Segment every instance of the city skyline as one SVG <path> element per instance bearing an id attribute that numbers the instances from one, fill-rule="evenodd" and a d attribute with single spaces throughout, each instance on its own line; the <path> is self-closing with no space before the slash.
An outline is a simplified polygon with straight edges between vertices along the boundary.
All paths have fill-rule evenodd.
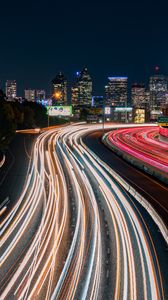
<path id="1" fill-rule="evenodd" d="M 130 81 L 140 82 L 145 81 L 152 73 L 154 66 L 159 65 L 162 73 L 166 74 L 168 69 L 167 54 L 168 47 L 167 38 L 168 30 L 166 13 L 168 4 L 163 2 L 162 4 L 149 1 L 148 2 L 142 1 L 138 3 L 131 1 L 121 1 L 117 4 L 112 1 L 105 1 L 105 3 L 97 3 L 93 1 L 90 3 L 87 1 L 79 6 L 77 1 L 60 3 L 55 4 L 53 1 L 49 1 L 47 6 L 43 1 L 34 3 L 31 1 L 24 7 L 21 1 L 17 0 L 14 4 L 9 5 L 2 3 L 1 9 L 8 12 L 8 19 L 5 14 L 1 16 L 0 24 L 1 22 L 0 30 L 3 47 L 1 47 L 0 74 L 0 82 L 10 78 L 14 78 L 21 83 L 18 90 L 19 95 L 26 87 L 35 87 L 47 89 L 49 84 L 57 71 L 61 70 L 72 83 L 74 74 L 86 64 L 95 81 L 93 86 L 95 94 L 101 94 L 108 76 L 115 75 L 128 76 Z"/>
<path id="2" fill-rule="evenodd" d="M 73 73 L 73 77 L 69 78 L 68 78 L 66 74 L 59 70 L 57 70 L 57 71 L 50 81 L 50 82 L 46 83 L 45 86 L 36 86 L 35 83 L 31 85 L 25 84 L 27 85 L 22 87 L 24 89 L 21 89 L 21 84 L 20 85 L 21 80 L 16 80 L 16 78 L 7 78 L 2 81 L 1 79 L 0 82 L 0 87 L 5 93 L 6 89 L 6 85 L 8 81 L 15 81 L 17 82 L 17 97 L 24 97 L 24 91 L 27 90 L 45 90 L 47 96 L 51 96 L 53 89 L 53 82 L 52 84 L 53 78 L 54 78 L 60 73 L 66 76 L 67 84 L 67 96 L 69 101 L 70 101 L 72 93 L 72 88 L 75 87 L 75 83 L 78 72 L 80 74 L 84 68 L 88 67 L 84 67 L 79 70 L 75 72 L 71 72 L 72 75 Z M 143 77 L 141 81 L 137 81 L 128 77 L 126 72 L 123 72 L 124 75 L 118 74 L 120 73 L 115 73 L 115 75 L 112 71 L 110 75 L 103 79 L 105 83 L 104 86 L 99 87 L 99 91 L 101 87 L 101 93 L 98 93 L 94 83 L 97 81 L 95 77 L 93 77 L 89 69 L 89 73 L 91 74 L 93 86 L 92 84 L 92 91 L 93 91 L 92 95 L 100 95 L 104 94 L 105 97 L 105 91 L 107 84 L 108 79 L 112 77 L 117 78 L 123 77 L 127 78 L 128 97 L 128 101 L 130 97 L 131 99 L 131 91 L 132 85 L 144 85 L 144 86 L 148 91 L 150 84 L 150 78 L 157 76 L 162 76 L 168 79 L 168 73 L 164 74 L 163 73 L 159 66 L 154 66 L 153 68 L 153 72 L 149 74 L 148 78 Z"/>

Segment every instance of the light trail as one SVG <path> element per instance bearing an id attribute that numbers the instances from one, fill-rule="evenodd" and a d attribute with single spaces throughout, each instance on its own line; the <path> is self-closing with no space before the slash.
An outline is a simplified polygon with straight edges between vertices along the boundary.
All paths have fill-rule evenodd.
<path id="1" fill-rule="evenodd" d="M 103 244 L 108 239 L 108 243 L 111 250 L 111 264 L 107 266 L 112 273 L 108 279 L 110 282 L 107 299 L 140 299 L 164 299 L 164 290 L 160 268 L 155 247 L 149 232 L 144 229 L 144 220 L 130 196 L 110 173 L 108 168 L 83 144 L 82 139 L 84 135 L 96 130 L 100 130 L 100 125 L 77 124 L 53 129 L 44 132 L 37 138 L 34 149 L 28 177 L 22 193 L 16 204 L 2 222 L 2 252 L 1 268 L 3 275 L 1 282 L 1 299 L 67 299 L 103 299 L 104 284 L 106 284 L 106 277 L 105 256 Z M 106 218 L 110 234 L 109 239 L 103 234 L 103 218 Z M 99 191 L 99 200 L 104 208 L 104 214 L 101 210 L 95 191 Z M 110 130 L 115 125 L 107 125 Z M 112 234 L 115 244 L 111 239 Z"/>
<path id="2" fill-rule="evenodd" d="M 163 172 L 168 173 L 168 146 L 165 142 L 160 142 L 158 138 L 159 132 L 159 127 L 148 127 L 146 128 L 142 127 L 137 128 L 133 128 L 119 129 L 114 131 L 109 134 L 107 138 L 110 143 L 122 151 L 138 159 L 143 163 L 143 162 L 150 165 Z"/>

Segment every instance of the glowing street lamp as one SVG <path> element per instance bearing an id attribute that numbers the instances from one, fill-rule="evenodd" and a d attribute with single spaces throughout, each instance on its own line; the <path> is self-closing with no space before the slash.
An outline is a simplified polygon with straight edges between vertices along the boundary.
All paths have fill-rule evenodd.
<path id="1" fill-rule="evenodd" d="M 61 92 L 55 92 L 53 95 L 54 98 L 59 99 L 61 98 Z"/>
<path id="2" fill-rule="evenodd" d="M 58 99 L 56 100 L 61 99 L 61 95 L 62 95 L 60 91 L 57 91 L 53 93 L 52 98 L 56 99 Z M 48 128 L 50 125 L 49 112 L 50 107 L 48 110 Z M 49 108 L 51 105 L 50 103 Z"/>

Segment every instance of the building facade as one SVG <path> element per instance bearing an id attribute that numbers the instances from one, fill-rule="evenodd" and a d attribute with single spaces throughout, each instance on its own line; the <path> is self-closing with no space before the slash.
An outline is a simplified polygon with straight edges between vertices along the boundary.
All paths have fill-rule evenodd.
<path id="1" fill-rule="evenodd" d="M 105 102 L 106 106 L 119 107 L 123 107 L 127 106 L 127 98 L 128 82 L 128 78 L 126 77 L 108 77 L 108 83 L 105 87 Z"/>
<path id="2" fill-rule="evenodd" d="M 52 81 L 52 96 L 53 104 L 58 105 L 67 105 L 67 80 L 64 75 L 61 72 L 56 75 L 56 76 Z"/>
<path id="3" fill-rule="evenodd" d="M 76 105 L 80 104 L 79 103 L 79 89 L 77 83 L 75 85 L 71 87 L 71 102 L 73 106 Z"/>
<path id="4" fill-rule="evenodd" d="M 150 77 L 149 87 L 150 93 L 150 110 L 158 110 L 162 108 L 166 103 L 167 99 L 168 87 L 168 79 L 166 76 L 162 75 L 155 75 Z"/>
<path id="5" fill-rule="evenodd" d="M 27 89 L 23 92 L 25 92 L 25 98 L 27 101 L 34 102 L 36 98 L 36 93 L 35 89 Z"/>
<path id="6" fill-rule="evenodd" d="M 72 105 L 84 105 L 91 106 L 92 102 L 92 81 L 91 77 L 88 72 L 88 69 L 85 67 L 81 72 L 77 72 L 76 75 L 76 81 L 74 85 L 71 90 L 71 97 Z"/>
<path id="7" fill-rule="evenodd" d="M 6 98 L 7 96 L 8 100 L 12 100 L 12 99 L 16 98 L 17 94 L 17 85 L 16 80 L 7 80 L 6 83 Z"/>
<path id="8" fill-rule="evenodd" d="M 133 84 L 131 88 L 131 97 L 132 105 L 136 107 L 141 107 L 142 104 L 142 107 L 145 101 L 145 85 L 143 84 Z"/>
<path id="9" fill-rule="evenodd" d="M 45 90 L 37 90 L 35 91 L 36 97 L 36 101 L 41 101 L 46 99 L 46 95 Z"/>

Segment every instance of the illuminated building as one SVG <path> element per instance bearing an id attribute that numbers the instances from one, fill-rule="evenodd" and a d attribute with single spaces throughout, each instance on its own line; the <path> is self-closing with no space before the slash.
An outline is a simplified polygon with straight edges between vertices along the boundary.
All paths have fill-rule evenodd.
<path id="1" fill-rule="evenodd" d="M 17 91 L 17 87 L 16 80 L 7 80 L 6 83 L 6 98 L 7 96 L 8 100 L 12 100 L 12 99 L 16 98 Z"/>
<path id="2" fill-rule="evenodd" d="M 168 92 L 168 80 L 166 76 L 160 75 L 155 75 L 151 77 L 150 78 L 149 86 L 150 94 L 150 110 L 156 110 L 161 109 L 161 107 L 165 104 L 167 100 L 166 101 L 166 96 Z"/>
<path id="3" fill-rule="evenodd" d="M 165 94 L 165 105 L 167 105 L 168 103 L 168 90 Z"/>
<path id="4" fill-rule="evenodd" d="M 93 96 L 92 99 L 92 106 L 95 107 L 103 107 L 104 105 L 104 101 L 103 96 Z"/>
<path id="5" fill-rule="evenodd" d="M 76 75 L 76 80 L 75 84 L 72 88 L 71 90 L 72 94 L 72 104 L 75 105 L 86 105 L 91 106 L 92 100 L 92 80 L 88 72 L 87 68 L 84 68 L 81 72 L 77 72 Z"/>
<path id="6" fill-rule="evenodd" d="M 150 95 L 149 91 L 146 91 L 145 86 L 144 84 L 133 84 L 131 90 L 131 95 L 132 105 L 135 107 L 139 108 L 143 108 L 148 107 L 150 100 Z"/>
<path id="7" fill-rule="evenodd" d="M 107 106 L 108 106 L 117 107 L 115 106 L 123 107 L 127 106 L 127 90 L 128 78 L 126 77 L 108 77 L 108 83 L 105 87 L 105 102 Z"/>
<path id="8" fill-rule="evenodd" d="M 27 101 L 34 102 L 36 97 L 36 91 L 33 89 L 26 89 L 25 92 L 25 98 Z"/>
<path id="9" fill-rule="evenodd" d="M 78 104 L 79 94 L 79 90 L 77 85 L 73 85 L 75 86 L 72 86 L 71 91 L 71 103 L 74 105 L 78 105 L 79 103 Z"/>
<path id="10" fill-rule="evenodd" d="M 52 81 L 52 92 L 53 104 L 58 105 L 66 105 L 67 103 L 67 81 L 64 75 L 60 72 Z"/>
<path id="11" fill-rule="evenodd" d="M 132 122 L 133 118 L 133 111 L 132 107 L 114 107 L 112 110 L 112 120 L 113 122 L 128 123 Z"/>
<path id="12" fill-rule="evenodd" d="M 35 91 L 36 97 L 37 102 L 38 100 L 42 101 L 40 100 L 45 100 L 46 96 L 45 90 L 37 90 Z"/>
<path id="13" fill-rule="evenodd" d="M 133 115 L 134 123 L 138 123 L 140 124 L 145 123 L 146 118 L 145 109 L 139 108 L 135 108 L 133 111 Z"/>

